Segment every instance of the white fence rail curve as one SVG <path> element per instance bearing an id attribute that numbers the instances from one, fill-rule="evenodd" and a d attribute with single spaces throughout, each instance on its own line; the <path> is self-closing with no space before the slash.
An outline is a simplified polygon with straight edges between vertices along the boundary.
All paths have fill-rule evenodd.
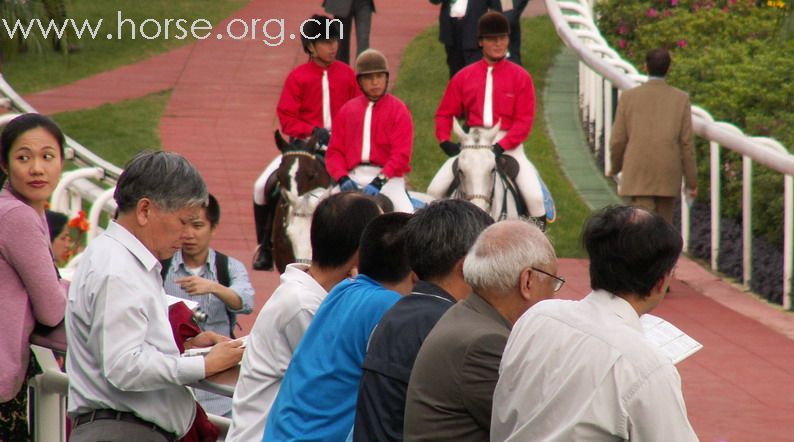
<path id="1" fill-rule="evenodd" d="M 752 198 L 752 162 L 757 163 L 782 174 L 784 178 L 784 207 L 783 296 L 783 307 L 789 311 L 792 306 L 791 280 L 794 258 L 794 157 L 775 139 L 747 135 L 740 129 L 729 123 L 715 121 L 707 111 L 697 106 L 692 106 L 693 129 L 697 135 L 709 141 L 710 155 L 711 221 L 711 269 L 717 270 L 720 253 L 720 150 L 726 148 L 743 156 L 742 222 L 743 260 L 743 282 L 748 289 L 752 273 L 752 237 L 751 232 Z M 597 27 L 593 12 L 594 0 L 545 0 L 548 13 L 559 37 L 579 58 L 579 103 L 584 125 L 593 141 L 596 153 L 603 153 L 605 170 L 609 168 L 609 140 L 613 116 L 612 94 L 615 87 L 621 91 L 637 86 L 648 79 L 609 46 Z M 682 204 L 682 232 L 685 242 L 685 251 L 688 246 L 691 219 L 688 204 Z"/>

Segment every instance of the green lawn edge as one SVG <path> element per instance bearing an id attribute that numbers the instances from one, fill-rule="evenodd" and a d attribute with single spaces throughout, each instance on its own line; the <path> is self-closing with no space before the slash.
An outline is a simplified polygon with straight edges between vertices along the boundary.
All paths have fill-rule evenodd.
<path id="1" fill-rule="evenodd" d="M 122 12 L 122 20 L 131 19 L 139 26 L 147 19 L 153 19 L 162 24 L 166 18 L 185 18 L 190 24 L 193 20 L 204 18 L 216 25 L 246 4 L 247 0 L 72 0 L 67 2 L 68 16 L 81 24 L 87 19 L 94 23 L 99 19 L 103 19 L 102 29 L 96 39 L 84 38 L 77 41 L 80 50 L 70 53 L 56 52 L 47 45 L 43 54 L 32 52 L 13 54 L 4 54 L 2 65 L 2 75 L 19 94 L 26 94 L 49 89 L 143 60 L 156 55 L 197 41 L 191 37 L 184 39 L 169 38 L 143 39 L 139 33 L 133 41 L 130 37 L 129 24 L 121 28 L 128 38 L 108 40 L 105 34 L 117 32 L 118 10 Z M 153 33 L 154 25 L 148 25 L 147 32 Z"/>

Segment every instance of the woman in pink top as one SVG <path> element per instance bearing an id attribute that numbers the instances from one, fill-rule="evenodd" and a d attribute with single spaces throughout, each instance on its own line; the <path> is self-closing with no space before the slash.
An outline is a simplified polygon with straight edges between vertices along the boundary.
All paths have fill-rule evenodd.
<path id="1" fill-rule="evenodd" d="M 7 177 L 7 182 L 0 192 L 0 286 L 0 304 L 3 310 L 3 320 L 0 324 L 0 440 L 27 440 L 26 407 L 27 380 L 38 368 L 29 351 L 29 339 L 36 323 L 54 327 L 64 319 L 67 290 L 67 283 L 60 280 L 53 262 L 44 211 L 46 204 L 59 181 L 64 159 L 64 135 L 52 120 L 39 114 L 24 114 L 9 122 L 0 135 L 0 166 Z"/>

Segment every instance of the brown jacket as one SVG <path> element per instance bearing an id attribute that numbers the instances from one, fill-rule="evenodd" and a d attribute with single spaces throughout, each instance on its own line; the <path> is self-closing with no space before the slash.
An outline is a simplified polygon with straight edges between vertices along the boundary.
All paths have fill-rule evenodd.
<path id="1" fill-rule="evenodd" d="M 610 140 L 611 156 L 610 176 L 623 171 L 619 192 L 621 196 L 654 196 L 675 197 L 681 193 L 681 177 L 685 178 L 687 188 L 696 187 L 697 179 L 690 101 L 687 93 L 666 84 L 663 79 L 651 79 L 644 84 L 624 92 L 620 98 Z"/>
<path id="2" fill-rule="evenodd" d="M 411 373 L 406 400 L 404 427 L 404 438 L 405 442 L 420 441 L 453 441 L 457 442 L 476 441 L 487 441 L 489 437 L 493 394 L 498 380 L 498 369 L 510 330 L 510 323 L 481 297 L 472 292 L 467 299 L 453 306 L 439 320 L 422 345 Z"/>

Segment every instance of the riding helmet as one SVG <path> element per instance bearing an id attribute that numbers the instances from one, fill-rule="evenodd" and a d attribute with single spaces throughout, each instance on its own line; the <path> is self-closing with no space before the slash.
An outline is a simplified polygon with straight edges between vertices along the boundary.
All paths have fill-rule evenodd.
<path id="1" fill-rule="evenodd" d="M 508 20 L 502 13 L 494 11 L 490 11 L 481 16 L 478 22 L 478 38 L 493 37 L 504 35 L 509 35 L 510 31 Z"/>
<path id="2" fill-rule="evenodd" d="M 388 74 L 389 71 L 386 57 L 379 51 L 374 49 L 367 49 L 358 56 L 355 63 L 356 76 L 373 73 L 380 73 L 382 72 Z"/>
<path id="3" fill-rule="evenodd" d="M 307 20 L 303 22 L 301 30 L 301 39 L 304 51 L 309 54 L 308 44 L 315 42 L 319 42 L 335 40 L 339 40 L 341 34 L 340 30 L 341 22 L 338 20 L 332 20 L 325 16 L 315 14 Z"/>

